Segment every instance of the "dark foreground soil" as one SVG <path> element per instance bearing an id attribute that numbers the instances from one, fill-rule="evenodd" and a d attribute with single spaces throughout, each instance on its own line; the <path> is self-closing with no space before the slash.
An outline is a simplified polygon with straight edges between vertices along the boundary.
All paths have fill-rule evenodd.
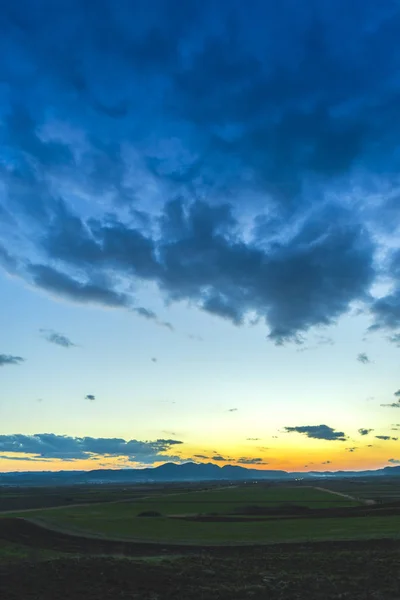
<path id="1" fill-rule="evenodd" d="M 399 550 L 324 551 L 304 549 L 276 550 L 258 548 L 240 555 L 225 558 L 212 556 L 205 552 L 198 555 L 155 561 L 107 557 L 61 558 L 48 561 L 34 562 L 23 561 L 0 565 L 0 599 L 5 600 L 174 600 L 330 600 L 398 600 L 400 596 Z"/>

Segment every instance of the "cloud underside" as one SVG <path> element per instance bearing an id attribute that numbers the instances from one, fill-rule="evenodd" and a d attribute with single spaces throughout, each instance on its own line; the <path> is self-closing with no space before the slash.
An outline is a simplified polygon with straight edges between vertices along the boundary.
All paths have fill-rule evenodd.
<path id="1" fill-rule="evenodd" d="M 309 438 L 322 440 L 335 441 L 345 441 L 347 437 L 344 432 L 338 431 L 326 425 L 322 424 L 323 425 L 313 425 L 289 427 L 285 427 L 284 430 L 289 433 L 299 433 L 304 435 Z"/>
<path id="2" fill-rule="evenodd" d="M 176 446 L 184 443 L 178 440 L 162 439 L 151 441 L 126 440 L 118 438 L 109 438 L 75 437 L 44 433 L 45 434 L 25 435 L 20 434 L 8 435 L 0 435 L 0 458 L 14 459 L 13 454 L 15 454 L 15 460 L 56 460 L 71 461 L 89 459 L 124 457 L 130 461 L 146 464 L 151 464 L 155 462 L 170 460 L 168 452 Z M 26 457 L 18 456 L 22 454 L 30 456 Z"/>
<path id="3" fill-rule="evenodd" d="M 182 301 L 236 325 L 263 321 L 273 342 L 300 341 L 308 328 L 332 324 L 358 302 L 370 313 L 373 329 L 384 329 L 395 344 L 400 330 L 400 259 L 392 245 L 384 265 L 374 258 L 399 223 L 398 183 L 393 163 L 398 140 L 397 111 L 399 56 L 392 51 L 400 21 L 400 11 L 392 1 L 379 6 L 366 1 L 349 12 L 346 1 L 299 8 L 286 0 L 279 8 L 257 0 L 250 14 L 238 3 L 184 2 L 155 0 L 155 10 L 149 13 L 143 0 L 131 4 L 101 0 L 101 6 L 72 0 L 54 17 L 52 0 L 43 0 L 40 20 L 34 3 L 28 2 L 3 10 L 2 55 L 8 57 L 0 66 L 3 93 L 0 178 L 2 182 L 0 263 L 7 272 L 21 277 L 36 288 L 69 301 L 130 310 L 169 329 L 174 328 L 137 300 L 141 287 L 152 282 L 166 302 Z M 390 276 L 393 288 L 379 300 L 369 295 L 372 284 L 382 272 Z M 289 37 L 275 35 L 280 29 L 293 32 Z M 347 44 L 333 45 L 337 39 L 347 39 Z"/>

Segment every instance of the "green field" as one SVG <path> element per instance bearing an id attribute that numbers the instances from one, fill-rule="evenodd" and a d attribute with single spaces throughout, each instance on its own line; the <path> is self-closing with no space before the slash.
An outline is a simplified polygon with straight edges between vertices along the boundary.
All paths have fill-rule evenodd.
<path id="1" fill-rule="evenodd" d="M 242 522 L 195 522 L 163 517 L 145 519 L 132 515 L 128 516 L 127 511 L 119 511 L 114 505 L 113 510 L 103 511 L 78 510 L 70 511 L 53 511 L 40 519 L 41 523 L 75 533 L 84 532 L 119 539 L 128 539 L 168 543 L 181 542 L 197 544 L 232 543 L 272 543 L 277 542 L 346 539 L 365 539 L 377 537 L 400 537 L 400 517 L 332 518 L 269 520 Z M 33 517 L 32 512 L 29 517 Z"/>
<path id="2" fill-rule="evenodd" d="M 142 498 L 129 502 L 116 504 L 118 510 L 124 511 L 127 516 L 135 516 L 144 511 L 151 510 L 159 512 L 162 516 L 196 514 L 227 514 L 234 513 L 239 509 L 254 505 L 267 507 L 278 506 L 283 506 L 288 504 L 304 506 L 312 508 L 345 507 L 355 506 L 359 503 L 350 499 L 311 487 L 301 486 L 291 487 L 255 485 L 240 485 L 199 491 L 180 493 L 164 493 Z M 88 510 L 92 514 L 100 514 L 104 511 L 114 510 L 107 503 L 90 506 Z M 59 509 L 60 514 L 65 511 L 70 515 L 74 507 L 63 509 Z"/>
<path id="3" fill-rule="evenodd" d="M 290 504 L 318 508 L 326 508 L 334 506 L 356 506 L 357 502 L 311 487 L 295 487 L 252 485 L 241 485 L 223 488 L 177 494 L 162 494 L 132 502 L 108 503 L 85 506 L 67 507 L 16 513 L 54 528 L 77 533 L 81 532 L 113 538 L 166 542 L 209 543 L 269 543 L 283 541 L 339 539 L 362 539 L 374 537 L 394 537 L 400 535 L 400 516 L 388 516 L 329 518 L 271 519 L 267 517 L 257 521 L 246 520 L 238 522 L 207 522 L 191 521 L 173 517 L 203 514 L 228 515 L 249 506 L 280 506 Z M 140 513 L 151 510 L 160 513 L 160 517 L 140 517 Z"/>

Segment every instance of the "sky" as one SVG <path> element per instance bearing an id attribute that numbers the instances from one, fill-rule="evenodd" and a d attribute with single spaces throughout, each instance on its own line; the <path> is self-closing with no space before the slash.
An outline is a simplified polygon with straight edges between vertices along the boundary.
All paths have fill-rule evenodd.
<path id="1" fill-rule="evenodd" d="M 400 463 L 400 54 L 397 41 L 400 24 L 399 1 L 295 0 L 185 0 L 15 0 L 0 7 L 0 471 L 81 469 L 142 467 L 189 460 L 293 471 L 375 469 Z"/>

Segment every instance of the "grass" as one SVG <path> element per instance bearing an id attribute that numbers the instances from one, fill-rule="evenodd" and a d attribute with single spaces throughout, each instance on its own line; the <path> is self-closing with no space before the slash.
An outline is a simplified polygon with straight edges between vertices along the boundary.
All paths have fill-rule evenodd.
<path id="1" fill-rule="evenodd" d="M 168 543 L 181 542 L 197 544 L 232 543 L 270 543 L 295 541 L 361 539 L 388 537 L 400 537 L 400 517 L 329 518 L 307 519 L 271 520 L 266 519 L 258 522 L 245 522 L 229 523 L 223 522 L 203 523 L 165 518 L 143 519 L 134 517 L 128 518 L 124 515 L 116 513 L 105 518 L 98 515 L 80 513 L 56 515 L 56 511 L 52 511 L 52 516 L 40 520 L 45 524 L 67 530 L 99 534 L 111 538 L 130 539 Z"/>
<path id="2" fill-rule="evenodd" d="M 351 517 L 341 518 L 264 519 L 260 521 L 228 522 L 198 522 L 168 517 L 172 515 L 211 513 L 226 514 L 250 505 L 273 506 L 288 503 L 312 507 L 355 506 L 357 502 L 310 487 L 267 486 L 261 485 L 243 485 L 178 494 L 165 494 L 130 502 L 95 504 L 88 506 L 67 507 L 16 513 L 13 514 L 35 520 L 53 528 L 76 533 L 85 533 L 114 538 L 171 543 L 215 544 L 222 543 L 267 543 L 296 541 L 358 539 L 385 537 L 400 537 L 400 516 Z M 136 515 L 148 510 L 157 511 L 163 516 L 143 518 Z"/>
<path id="3" fill-rule="evenodd" d="M 19 560 L 28 560 L 32 561 L 53 559 L 65 556 L 65 553 L 53 551 L 52 550 L 40 549 L 29 547 L 19 544 L 6 541 L 0 539 L 0 562 Z"/>
<path id="4" fill-rule="evenodd" d="M 59 515 L 66 514 L 80 514 L 81 510 L 85 514 L 96 515 L 102 518 L 113 518 L 114 513 L 122 513 L 128 518 L 149 510 L 158 512 L 163 515 L 199 514 L 205 513 L 228 514 L 247 506 L 253 505 L 269 507 L 289 504 L 293 504 L 315 508 L 323 508 L 337 506 L 346 507 L 359 505 L 358 502 L 311 487 L 301 486 L 292 487 L 253 485 L 243 485 L 226 488 L 219 488 L 201 491 L 181 493 L 160 494 L 128 502 L 123 502 L 115 504 L 100 503 L 86 507 L 76 507 L 54 508 Z M 49 509 L 34 511 L 39 516 L 46 515 Z"/>

